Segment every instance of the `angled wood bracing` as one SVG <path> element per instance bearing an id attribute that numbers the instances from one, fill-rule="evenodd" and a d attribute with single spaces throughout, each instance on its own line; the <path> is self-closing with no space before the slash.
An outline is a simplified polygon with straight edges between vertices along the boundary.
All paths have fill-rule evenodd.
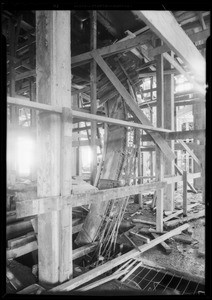
<path id="1" fill-rule="evenodd" d="M 176 69 L 177 70 L 188 79 L 189 82 L 193 84 L 193 88 L 197 91 L 201 93 L 203 95 L 205 95 L 205 90 L 204 86 L 196 82 L 183 68 L 179 65 L 175 59 L 171 57 L 168 53 L 164 53 L 163 55 L 165 59 L 175 67 Z"/>
<path id="2" fill-rule="evenodd" d="M 134 101 L 132 97 L 125 88 L 116 76 L 105 62 L 101 56 L 97 54 L 92 54 L 93 57 L 109 79 L 114 86 L 118 91 L 125 101 L 127 105 L 132 113 L 142 124 L 151 125 L 153 125 L 151 123 L 145 115 Z M 152 133 L 148 132 L 151 136 L 155 142 L 160 148 L 163 153 L 165 154 L 168 159 L 172 161 L 175 157 L 174 153 L 172 151 L 165 140 L 157 133 Z"/>
<path id="3" fill-rule="evenodd" d="M 189 65 L 190 69 L 193 71 L 196 78 L 200 83 L 205 84 L 205 66 L 206 68 L 205 60 L 191 40 L 177 22 L 173 15 L 168 11 L 158 11 L 151 10 L 141 11 L 133 11 L 134 14 L 148 25 L 150 29 L 156 33 L 158 37 L 159 37 L 168 45 L 170 49 L 180 57 L 185 63 Z"/>
<path id="4" fill-rule="evenodd" d="M 110 56 L 110 55 L 129 50 L 136 47 L 137 46 L 143 44 L 148 40 L 149 34 L 150 33 L 144 33 L 144 34 L 137 36 L 137 37 L 118 42 L 109 46 L 104 47 L 97 50 L 90 51 L 76 56 L 72 57 L 72 68 L 84 64 L 89 63 L 92 59 L 92 53 L 95 53 L 100 55 L 104 57 Z"/>
<path id="5" fill-rule="evenodd" d="M 189 35 L 189 39 L 190 38 L 192 42 L 196 42 L 201 40 L 205 40 L 209 37 L 210 33 L 210 29 L 207 29 L 200 32 L 195 33 L 191 35 Z M 149 50 L 148 53 L 150 57 L 154 57 L 156 55 L 164 53 L 169 51 L 170 50 L 168 46 L 165 44 L 163 45 Z"/>

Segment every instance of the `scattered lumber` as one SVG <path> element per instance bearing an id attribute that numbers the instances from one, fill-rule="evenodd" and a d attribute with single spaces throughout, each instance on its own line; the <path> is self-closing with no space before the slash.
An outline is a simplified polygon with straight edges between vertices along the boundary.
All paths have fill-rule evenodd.
<path id="1" fill-rule="evenodd" d="M 170 215 L 169 215 L 162 220 L 165 222 L 173 218 L 174 218 L 179 215 L 183 213 L 183 210 L 180 210 L 176 212 Z M 196 204 L 188 205 L 188 211 L 194 207 L 200 204 L 198 203 L 194 203 Z"/>
<path id="2" fill-rule="evenodd" d="M 182 235 L 177 235 L 173 237 L 174 240 L 178 242 L 181 242 L 185 244 L 191 244 L 192 242 L 192 238 L 190 236 Z"/>
<path id="3" fill-rule="evenodd" d="M 123 270 L 118 273 L 114 274 L 111 275 L 94 282 L 90 284 L 79 289 L 76 290 L 78 291 L 86 291 L 94 288 L 105 283 L 114 279 L 116 279 L 120 277 L 125 274 L 125 270 Z"/>
<path id="4" fill-rule="evenodd" d="M 201 210 L 199 213 L 195 213 L 187 217 L 181 218 L 183 219 L 174 220 L 167 222 L 164 223 L 165 226 L 170 227 L 174 227 L 180 224 L 184 224 L 183 223 L 191 221 L 205 216 L 205 210 Z"/>
<path id="5" fill-rule="evenodd" d="M 7 225 L 6 228 L 6 238 L 8 239 L 12 239 L 16 237 L 20 236 L 29 232 L 32 231 L 33 228 L 32 227 L 31 220 L 25 220 L 17 222 Z"/>
<path id="6" fill-rule="evenodd" d="M 104 264 L 99 266 L 94 269 L 87 272 L 79 276 L 53 288 L 49 291 L 53 292 L 57 292 L 68 291 L 73 290 L 73 289 L 78 287 L 102 274 L 110 270 L 123 263 L 132 258 L 134 258 L 139 255 L 139 251 L 135 249 L 134 249 L 130 251 L 121 256 L 114 259 Z M 189 224 L 185 224 L 159 237 L 151 241 L 147 244 L 145 244 L 139 247 L 139 248 L 142 252 L 142 253 L 150 249 L 173 236 L 182 232 L 182 231 L 187 229 L 190 225 Z"/>
<path id="7" fill-rule="evenodd" d="M 130 234 L 135 236 L 141 239 L 143 242 L 148 243 L 150 242 L 150 239 L 140 234 L 133 232 L 134 231 L 129 231 Z"/>
<path id="8" fill-rule="evenodd" d="M 139 223 L 146 224 L 154 226 L 156 226 L 156 222 L 153 222 L 144 220 L 136 219 L 132 219 L 132 222 L 135 223 Z"/>
<path id="9" fill-rule="evenodd" d="M 164 242 L 161 242 L 160 244 L 163 248 L 167 254 L 170 254 L 172 251 L 171 247 Z M 156 237 L 160 236 L 155 233 L 151 232 L 151 234 L 154 238 L 158 238 Z"/>

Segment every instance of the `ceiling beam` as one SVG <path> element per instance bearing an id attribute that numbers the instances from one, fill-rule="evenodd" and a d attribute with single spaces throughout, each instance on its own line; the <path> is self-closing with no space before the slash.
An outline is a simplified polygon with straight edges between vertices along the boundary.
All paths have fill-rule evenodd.
<path id="1" fill-rule="evenodd" d="M 136 47 L 137 46 L 143 44 L 147 41 L 149 37 L 149 33 L 145 33 L 143 34 L 138 36 L 134 38 L 132 38 L 122 41 L 116 43 L 99 49 L 97 50 L 90 51 L 76 56 L 72 57 L 72 68 L 84 64 L 89 63 L 92 59 L 92 53 L 94 52 L 104 57 L 110 56 L 110 55 L 129 50 Z"/>
<path id="2" fill-rule="evenodd" d="M 159 38 L 161 38 L 175 54 L 179 56 L 185 63 L 189 65 L 190 69 L 194 72 L 195 77 L 202 83 L 205 83 L 205 66 L 206 68 L 205 60 L 196 47 L 192 42 L 188 36 L 180 26 L 172 14 L 168 11 L 152 11 L 154 10 L 149 11 L 132 11 L 136 16 L 147 24 L 153 32 L 155 32 Z"/>

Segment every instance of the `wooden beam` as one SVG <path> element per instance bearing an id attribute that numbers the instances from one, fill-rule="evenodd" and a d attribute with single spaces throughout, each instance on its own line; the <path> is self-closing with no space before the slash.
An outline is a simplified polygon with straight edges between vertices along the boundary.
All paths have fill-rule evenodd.
<path id="1" fill-rule="evenodd" d="M 34 70 L 29 70 L 31 71 L 27 71 L 19 74 L 16 74 L 15 79 L 15 81 L 21 80 L 27 78 L 34 76 L 35 78 L 36 74 L 36 71 Z"/>
<path id="2" fill-rule="evenodd" d="M 206 92 L 203 84 L 200 84 L 195 81 L 188 73 L 189 72 L 187 72 L 176 62 L 174 58 L 171 57 L 168 53 L 164 53 L 163 55 L 166 59 L 168 61 L 183 75 L 187 78 L 190 83 L 192 83 L 194 89 L 203 95 L 205 95 L 205 91 Z"/>
<path id="3" fill-rule="evenodd" d="M 181 140 L 178 140 L 179 142 L 183 147 L 190 155 L 196 162 L 201 168 L 201 163 L 197 157 L 185 142 Z"/>
<path id="4" fill-rule="evenodd" d="M 33 241 L 31 242 L 30 242 L 26 244 L 19 247 L 13 249 L 9 249 L 6 251 L 6 255 L 7 259 L 16 259 L 14 258 L 19 257 L 33 251 L 37 250 L 38 246 L 37 248 L 37 241 Z"/>
<path id="5" fill-rule="evenodd" d="M 82 111 L 75 110 L 71 110 L 70 113 L 73 117 L 85 120 L 91 121 L 104 122 L 122 126 L 138 128 L 146 130 L 154 131 L 159 132 L 170 132 L 170 130 L 159 128 L 152 126 L 152 124 L 148 125 L 131 122 L 126 121 L 97 115 L 86 113 Z M 11 97 L 7 97 L 7 103 L 10 104 L 24 107 L 33 108 L 44 112 L 62 114 L 62 107 L 49 105 L 41 103 L 29 101 L 22 99 Z"/>
<path id="6" fill-rule="evenodd" d="M 170 254 L 172 251 L 171 247 L 167 244 L 165 242 L 161 242 L 160 244 L 167 254 Z M 155 238 L 159 237 L 157 236 L 159 235 L 153 232 L 151 232 L 151 235 Z"/>
<path id="7" fill-rule="evenodd" d="M 171 12 L 167 11 L 161 11 L 147 10 L 145 11 L 133 11 L 134 14 L 138 16 L 141 20 L 145 22 L 150 29 L 156 33 L 158 37 L 162 39 L 169 47 L 172 51 L 178 55 L 185 63 L 189 65 L 190 69 L 194 72 L 196 78 L 198 78 L 204 85 L 205 81 L 205 70 L 206 66 L 205 61 L 203 57 L 192 42 L 191 40 L 177 22 Z"/>
<path id="8" fill-rule="evenodd" d="M 72 57 L 72 68 L 76 67 L 83 64 L 89 63 L 92 59 L 93 55 L 100 55 L 104 57 L 110 56 L 111 55 L 129 50 L 138 46 L 138 45 L 145 44 L 145 43 L 148 39 L 149 35 L 149 33 L 144 33 L 144 34 L 137 36 L 137 37 L 118 42 L 109 46 L 104 47 L 96 50 L 91 51 Z"/>
<path id="9" fill-rule="evenodd" d="M 187 209 L 188 204 L 187 201 L 188 203 L 187 198 L 187 171 L 183 171 L 183 215 L 186 216 L 187 216 L 187 210 L 188 208 Z"/>
<path id="10" fill-rule="evenodd" d="M 75 207 L 83 205 L 91 204 L 92 202 L 99 201 L 106 201 L 125 197 L 142 193 L 160 188 L 165 187 L 166 183 L 164 182 L 156 182 L 152 183 L 148 183 L 139 185 L 122 187 L 114 188 L 113 189 L 101 190 L 88 193 L 84 193 L 75 195 L 63 196 L 52 196 L 35 199 L 25 200 L 20 201 L 16 200 L 16 207 L 17 217 L 19 218 L 34 215 L 47 213 L 48 212 L 60 210 L 68 205 Z"/>
<path id="11" fill-rule="evenodd" d="M 37 137 L 39 150 L 38 169 L 37 191 L 38 197 L 59 196 L 60 194 L 64 196 L 70 193 L 71 173 L 70 161 L 71 150 L 70 145 L 71 133 L 69 121 L 70 117 L 63 109 L 63 107 L 69 108 L 71 104 L 71 78 L 70 29 L 70 11 L 46 11 L 36 11 L 36 70 L 37 74 L 36 78 L 37 98 L 38 102 L 33 102 L 41 107 L 49 104 L 55 106 L 58 113 L 58 108 L 61 115 L 40 113 L 37 126 Z M 67 280 L 72 274 L 72 260 L 68 258 L 72 253 L 72 249 L 71 245 L 72 237 L 70 234 L 71 209 L 70 207 L 64 211 L 53 211 L 38 216 L 38 252 L 39 278 L 40 282 L 51 285 Z M 67 158 L 67 162 L 63 161 Z"/>
<path id="12" fill-rule="evenodd" d="M 153 125 L 151 123 L 145 115 L 139 108 L 137 104 L 136 104 L 131 96 L 112 71 L 102 58 L 98 55 L 93 55 L 94 58 L 98 64 L 105 73 L 111 82 L 118 91 L 125 101 L 127 105 L 132 112 L 135 117 L 142 123 L 149 126 Z M 167 158 L 171 160 L 175 159 L 175 155 L 167 144 L 161 137 L 158 133 L 150 133 L 150 134 L 156 143 L 167 157 Z"/>
<path id="13" fill-rule="evenodd" d="M 96 143 L 97 131 L 97 125 L 95 121 L 91 121 L 91 150 L 92 154 L 91 167 L 91 184 L 93 185 L 95 180 L 97 169 L 97 147 Z M 91 113 L 93 114 L 97 114 L 97 68 L 96 61 L 92 59 L 90 67 L 91 90 Z M 90 38 L 91 50 L 95 50 L 97 46 L 97 10 L 93 10 L 89 12 L 91 16 L 90 21 L 91 26 L 90 27 Z"/>
<path id="14" fill-rule="evenodd" d="M 165 222 L 173 218 L 174 218 L 183 213 L 183 210 L 178 210 L 178 211 L 164 218 L 163 221 Z M 199 203 L 195 203 L 195 204 L 188 205 L 187 209 L 189 210 L 198 205 L 199 205 Z"/>
<path id="15" fill-rule="evenodd" d="M 54 292 L 69 291 L 74 289 L 102 274 L 110 270 L 123 263 L 129 259 L 138 256 L 140 252 L 138 250 L 134 249 L 127 253 L 108 262 L 92 270 L 87 272 L 84 274 L 77 277 L 50 290 L 52 292 Z M 151 241 L 147 244 L 140 246 L 139 249 L 143 252 L 144 252 L 152 248 L 158 244 L 168 239 L 173 236 L 178 234 L 187 229 L 190 225 L 189 224 L 185 224 Z"/>
<path id="16" fill-rule="evenodd" d="M 163 55 L 159 55 L 155 57 L 156 61 L 156 73 L 157 95 L 157 110 L 156 114 L 157 118 L 157 126 L 163 128 L 164 126 L 164 71 L 163 73 L 164 67 Z M 163 217 L 164 195 L 164 189 L 157 189 L 156 192 L 157 201 L 156 202 L 156 229 L 161 232 L 163 231 Z M 164 176 L 164 159 L 163 154 L 160 150 L 160 149 L 156 144 L 156 163 L 155 168 L 156 180 L 161 181 L 163 180 Z"/>
<path id="17" fill-rule="evenodd" d="M 210 29 L 207 29 L 193 34 L 188 36 L 190 38 L 192 42 L 198 42 L 196 41 L 206 40 L 210 35 Z M 153 49 L 150 49 L 148 52 L 149 56 L 153 57 L 159 54 L 162 54 L 171 50 L 170 49 L 166 44 L 163 45 Z"/>

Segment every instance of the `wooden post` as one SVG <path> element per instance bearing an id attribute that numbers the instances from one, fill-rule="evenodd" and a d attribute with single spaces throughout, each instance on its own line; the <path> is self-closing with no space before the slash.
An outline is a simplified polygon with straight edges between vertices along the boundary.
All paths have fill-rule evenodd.
<path id="1" fill-rule="evenodd" d="M 94 184 L 95 179 L 97 170 L 97 148 L 96 144 L 97 128 L 96 122 L 91 121 L 91 147 L 92 151 L 91 172 L 91 184 Z M 96 114 L 97 112 L 97 85 L 96 87 L 97 81 L 97 70 L 96 61 L 93 59 L 91 63 L 90 69 L 91 89 L 91 113 Z M 97 45 L 97 11 L 93 10 L 90 13 L 91 19 L 91 23 L 90 21 L 91 26 L 91 30 L 90 31 L 91 35 L 90 42 L 91 46 L 91 50 L 92 50 L 96 49 Z"/>
<path id="2" fill-rule="evenodd" d="M 36 44 L 37 98 L 37 102 L 66 107 L 63 111 L 62 118 L 59 114 L 40 112 L 39 115 L 37 129 L 37 136 L 39 152 L 37 182 L 37 191 L 38 197 L 54 196 L 70 194 L 71 190 L 71 133 L 70 112 L 66 110 L 71 107 L 71 76 L 70 29 L 70 11 L 36 11 Z M 72 276 L 72 209 L 68 209 L 60 212 L 56 211 L 38 215 L 38 250 L 39 282 L 50 286 L 66 280 Z"/>
<path id="3" fill-rule="evenodd" d="M 174 131 L 174 75 L 172 74 L 167 74 L 169 75 L 164 75 L 164 128 Z M 173 211 L 174 205 L 174 183 L 172 183 L 167 185 L 166 192 L 166 196 L 164 199 L 164 210 L 166 210 Z M 165 168 L 164 172 L 166 176 L 167 175 L 173 176 L 174 174 L 174 161 L 170 162 L 169 160 L 165 159 Z M 174 140 L 168 142 L 168 143 L 170 147 L 174 152 Z M 171 67 L 170 63 L 166 61 L 165 62 L 165 67 L 166 69 L 170 69 Z M 173 56 L 173 52 L 171 52 L 171 56 Z"/>
<path id="4" fill-rule="evenodd" d="M 9 186 L 10 185 L 14 185 L 16 181 L 16 164 L 17 156 L 16 151 L 14 151 L 16 148 L 17 139 L 17 135 L 15 129 L 18 125 L 19 115 L 19 110 L 16 106 L 11 106 L 10 109 L 10 121 L 14 128 L 13 132 L 9 134 L 7 144 L 8 142 L 7 149 L 8 152 L 7 157 L 8 155 L 7 170 L 8 175 L 7 177 Z M 9 36 L 10 56 L 9 69 L 10 75 L 9 77 L 10 81 L 9 90 L 9 94 L 12 98 L 16 96 L 15 85 L 14 61 L 15 55 L 15 26 L 12 20 L 10 20 L 9 23 Z"/>
<path id="5" fill-rule="evenodd" d="M 187 171 L 183 171 L 183 215 L 186 216 L 187 216 L 187 205 L 188 207 L 187 202 Z"/>
<path id="6" fill-rule="evenodd" d="M 156 71 L 157 93 L 157 127 L 164 127 L 164 88 L 163 67 L 163 55 L 159 55 L 155 57 L 156 59 Z M 159 189 L 161 190 L 157 190 L 156 214 L 156 230 L 162 232 L 163 230 L 163 205 L 164 189 Z M 156 181 L 162 181 L 164 176 L 164 161 L 163 154 L 158 146 L 156 144 Z"/>

